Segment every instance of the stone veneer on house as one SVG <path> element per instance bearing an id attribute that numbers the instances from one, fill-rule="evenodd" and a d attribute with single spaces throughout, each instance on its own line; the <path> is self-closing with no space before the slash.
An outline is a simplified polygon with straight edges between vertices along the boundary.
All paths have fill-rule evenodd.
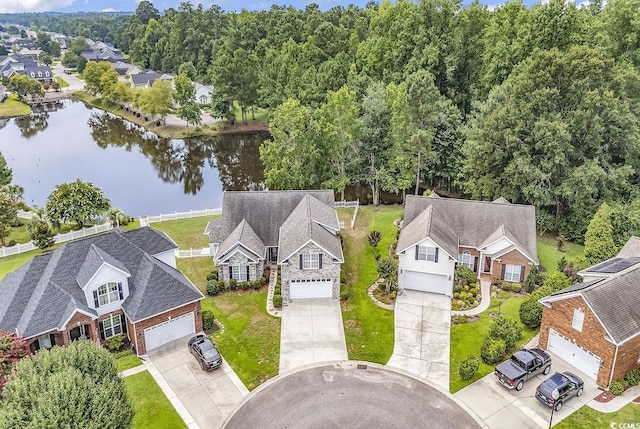
<path id="1" fill-rule="evenodd" d="M 288 263 L 282 264 L 281 271 L 282 280 L 281 283 L 283 300 L 290 300 L 290 280 L 332 280 L 332 298 L 338 299 L 340 292 L 340 268 L 341 264 L 338 262 L 334 262 L 333 257 L 321 248 L 312 243 L 309 243 L 296 252 L 288 259 Z M 299 264 L 300 254 L 316 253 L 322 254 L 322 269 L 313 269 L 299 270 Z"/>

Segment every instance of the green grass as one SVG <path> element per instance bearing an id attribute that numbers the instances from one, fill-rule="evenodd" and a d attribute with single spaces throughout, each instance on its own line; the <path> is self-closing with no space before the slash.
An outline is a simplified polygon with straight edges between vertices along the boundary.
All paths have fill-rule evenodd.
<path id="1" fill-rule="evenodd" d="M 177 268 L 188 277 L 200 291 L 204 294 L 206 290 L 206 277 L 215 267 L 211 257 L 197 257 L 195 258 L 183 258 L 177 259 Z"/>
<path id="2" fill-rule="evenodd" d="M 57 83 L 59 84 L 61 88 L 64 88 L 69 86 L 69 84 L 64 80 L 61 77 L 57 76 L 55 78 Z"/>
<path id="3" fill-rule="evenodd" d="M 0 118 L 7 118 L 28 115 L 32 112 L 31 107 L 28 105 L 19 101 L 16 95 L 12 94 L 4 102 L 0 103 Z"/>
<path id="4" fill-rule="evenodd" d="M 142 364 L 142 361 L 131 351 L 128 353 L 118 353 L 119 357 L 117 357 L 116 361 L 118 373 L 124 371 L 128 369 L 136 367 Z"/>
<path id="5" fill-rule="evenodd" d="M 372 206 L 361 206 L 358 213 L 354 230 L 350 229 L 350 221 L 345 221 L 346 229 L 341 231 L 343 238 L 345 262 L 343 266 L 350 289 L 349 299 L 342 302 L 342 311 L 348 355 L 350 359 L 386 364 L 393 351 L 394 337 L 394 325 L 393 312 L 379 307 L 370 300 L 366 292 L 368 288 L 378 277 L 373 250 L 368 244 L 366 237 L 371 230 L 376 230 L 382 233 L 382 239 L 378 246 L 379 252 L 384 255 L 388 254 L 389 246 L 396 237 L 397 230 L 392 222 L 401 216 L 403 208 L 399 206 L 381 206 L 377 209 Z M 340 220 L 349 220 L 353 210 L 346 211 L 340 210 Z"/>
<path id="6" fill-rule="evenodd" d="M 470 355 L 474 355 L 480 358 L 480 350 L 482 343 L 488 334 L 490 324 L 492 320 L 489 314 L 498 312 L 498 300 L 492 298 L 490 308 L 481 314 L 480 319 L 474 322 L 456 325 L 451 327 L 450 369 L 450 391 L 453 393 L 459 390 L 490 373 L 494 370 L 494 365 L 488 365 L 481 361 L 479 369 L 471 380 L 462 380 L 458 372 L 460 362 L 465 359 Z M 511 319 L 519 321 L 519 306 L 523 299 L 523 296 L 513 296 L 503 302 L 500 308 L 501 314 Z M 536 330 L 529 330 L 523 327 L 523 334 L 521 339 L 518 344 L 518 347 L 526 343 L 539 332 Z"/>
<path id="7" fill-rule="evenodd" d="M 279 368 L 280 338 L 280 327 L 281 319 L 269 315 L 266 311 L 266 304 L 267 290 L 255 293 L 248 293 L 241 295 L 231 292 L 211 298 L 207 298 L 202 301 L 202 310 L 209 310 L 213 312 L 216 319 L 222 322 L 224 326 L 224 332 L 217 331 L 213 336 L 213 340 L 226 360 L 249 390 L 252 390 L 278 374 Z"/>
<path id="8" fill-rule="evenodd" d="M 28 220 L 24 219 L 19 220 L 24 224 L 20 226 L 11 227 L 9 231 L 9 236 L 5 240 L 7 243 L 14 239 L 18 243 L 28 243 L 31 239 L 30 234 L 27 229 Z"/>
<path id="9" fill-rule="evenodd" d="M 186 428 L 186 425 L 148 371 L 143 372 L 124 378 L 125 386 L 134 408 L 135 413 L 131 427 L 133 429 L 163 429 Z"/>
<path id="10" fill-rule="evenodd" d="M 32 251 L 0 258 L 0 281 L 7 274 L 15 270 L 35 256 L 41 253 L 40 249 Z"/>
<path id="11" fill-rule="evenodd" d="M 217 216 L 205 216 L 203 217 L 198 217 L 153 223 L 149 226 L 164 232 L 172 238 L 178 245 L 180 249 L 196 249 L 208 247 L 208 239 L 204 234 L 204 230 L 208 222 Z"/>
<path id="12" fill-rule="evenodd" d="M 611 413 L 601 413 L 585 405 L 553 427 L 557 429 L 597 429 L 613 427 L 619 427 L 621 423 L 629 424 L 628 428 L 637 427 L 632 424 L 640 424 L 640 405 L 632 403 L 630 403 L 618 411 Z M 611 424 L 616 422 L 615 426 Z"/>
<path id="13" fill-rule="evenodd" d="M 576 243 L 568 242 L 564 242 L 563 249 L 559 251 L 557 245 L 558 241 L 551 235 L 546 234 L 542 237 L 538 236 L 537 243 L 537 250 L 539 259 L 542 266 L 549 272 L 557 271 L 557 261 L 564 256 L 569 260 L 579 256 L 582 256 L 584 252 L 584 246 Z"/>

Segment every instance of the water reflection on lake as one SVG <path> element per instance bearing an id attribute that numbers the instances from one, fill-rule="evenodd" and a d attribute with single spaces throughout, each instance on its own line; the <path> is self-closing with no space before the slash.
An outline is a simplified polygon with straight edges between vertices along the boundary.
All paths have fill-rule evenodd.
<path id="1" fill-rule="evenodd" d="M 263 167 L 260 161 L 258 148 L 261 142 L 268 137 L 268 133 L 252 133 L 180 140 L 162 139 L 132 123 L 100 110 L 92 108 L 78 102 L 66 101 L 63 109 L 53 112 L 35 113 L 27 117 L 17 118 L 0 124 L 0 149 L 14 173 L 14 182 L 25 188 L 25 201 L 29 204 L 43 205 L 55 185 L 81 178 L 102 188 L 114 206 L 122 208 L 127 214 L 136 215 L 165 213 L 222 206 L 222 190 L 259 190 L 264 188 Z"/>

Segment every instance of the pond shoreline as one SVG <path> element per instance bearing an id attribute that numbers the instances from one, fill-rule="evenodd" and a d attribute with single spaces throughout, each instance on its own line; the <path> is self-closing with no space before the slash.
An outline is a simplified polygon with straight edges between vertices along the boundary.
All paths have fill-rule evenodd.
<path id="1" fill-rule="evenodd" d="M 99 97 L 95 97 L 84 91 L 77 91 L 72 94 L 74 100 L 81 101 L 87 105 L 113 114 L 121 118 L 136 124 L 161 137 L 175 139 L 179 139 L 228 134 L 243 133 L 261 131 L 268 131 L 268 124 L 256 121 L 253 121 L 247 124 L 240 124 L 233 126 L 228 126 L 222 122 L 218 122 L 212 125 L 201 125 L 188 127 L 180 126 L 156 126 L 154 121 L 146 121 L 143 117 L 139 117 L 131 112 L 124 110 L 117 104 L 105 99 Z"/>

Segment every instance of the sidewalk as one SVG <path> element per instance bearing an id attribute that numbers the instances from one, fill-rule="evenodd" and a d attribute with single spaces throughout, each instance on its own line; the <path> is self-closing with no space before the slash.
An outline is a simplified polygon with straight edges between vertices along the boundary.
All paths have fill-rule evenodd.
<path id="1" fill-rule="evenodd" d="M 598 402 L 593 399 L 587 403 L 588 406 L 597 411 L 604 413 L 610 413 L 615 412 L 619 410 L 625 406 L 630 403 L 636 398 L 640 396 L 640 386 L 633 386 L 628 389 L 621 395 L 616 397 L 610 401 L 604 403 Z"/>

